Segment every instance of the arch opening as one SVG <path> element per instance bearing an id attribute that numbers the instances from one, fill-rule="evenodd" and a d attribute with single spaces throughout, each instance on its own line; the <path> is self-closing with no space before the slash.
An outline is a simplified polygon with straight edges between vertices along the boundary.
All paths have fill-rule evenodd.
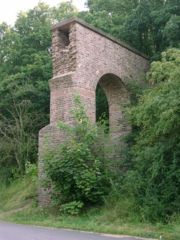
<path id="1" fill-rule="evenodd" d="M 96 89 L 96 122 L 104 121 L 103 122 L 105 123 L 106 131 L 107 132 L 109 132 L 109 106 L 107 97 L 103 89 L 99 83 L 98 82 Z"/>
<path id="2" fill-rule="evenodd" d="M 123 105 L 127 103 L 129 99 L 128 94 L 128 93 L 124 84 L 121 79 L 117 76 L 109 73 L 104 75 L 99 79 L 96 89 L 96 121 L 97 121 L 102 118 L 107 121 L 108 125 L 108 131 L 110 134 L 112 138 L 116 139 L 126 134 L 129 130 L 129 126 L 126 121 L 124 116 L 123 109 Z"/>

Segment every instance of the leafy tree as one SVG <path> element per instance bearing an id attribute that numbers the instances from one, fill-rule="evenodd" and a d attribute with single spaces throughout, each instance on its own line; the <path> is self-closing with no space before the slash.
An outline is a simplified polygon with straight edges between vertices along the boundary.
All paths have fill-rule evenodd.
<path id="1" fill-rule="evenodd" d="M 61 21 L 68 18 L 74 17 L 78 15 L 78 12 L 76 8 L 72 5 L 71 1 L 67 2 L 62 3 L 64 2 L 62 2 L 59 6 L 55 7 L 52 8 L 52 18 L 54 23 Z"/>
<path id="2" fill-rule="evenodd" d="M 13 151 L 9 144 L 3 144 L 3 150 L 1 149 L 5 155 L 1 154 L 2 158 L 1 161 L 3 165 L 7 158 L 12 160 L 6 161 L 11 165 L 9 170 L 5 172 L 8 177 L 12 172 L 10 169 L 18 167 L 16 153 L 22 154 L 20 158 L 22 163 L 21 170 L 24 169 L 25 163 L 27 161 L 33 162 L 37 161 L 37 137 L 39 129 L 46 125 L 49 120 L 49 92 L 48 81 L 52 75 L 51 55 L 48 50 L 51 45 L 51 26 L 53 23 L 71 15 L 77 14 L 75 8 L 69 3 L 64 3 L 55 8 L 51 8 L 47 5 L 43 3 L 39 3 L 36 7 L 26 12 L 22 12 L 19 14 L 14 26 L 12 28 L 3 22 L 0 26 L 0 102 L 1 124 L 1 129 L 0 138 L 4 139 L 2 132 L 7 131 L 4 129 L 13 129 L 14 133 L 19 131 L 19 126 L 16 125 L 14 115 L 17 111 L 16 106 L 20 106 L 25 102 L 30 102 L 26 110 L 26 126 L 22 129 L 24 132 L 24 136 L 27 136 L 33 142 L 29 146 L 29 155 L 31 158 L 22 155 L 27 141 L 21 141 L 24 146 L 20 145 L 14 146 L 17 149 Z M 7 134 L 10 138 L 10 133 Z"/>
<path id="3" fill-rule="evenodd" d="M 139 132 L 136 136 L 134 145 L 132 149 L 133 168 L 129 172 L 127 179 L 130 189 L 134 194 L 138 206 L 141 211 L 143 218 L 155 221 L 160 220 L 167 221 L 169 216 L 175 214 L 179 211 L 180 207 L 179 191 L 180 187 L 180 173 L 179 169 L 180 151 L 180 107 L 179 103 L 180 95 L 180 50 L 176 49 L 170 49 L 166 52 L 163 52 L 161 61 L 153 62 L 149 73 L 148 74 L 148 80 L 152 87 L 144 92 L 144 94 L 140 97 L 138 105 L 131 108 L 131 114 L 132 124 L 139 128 Z"/>
<path id="4" fill-rule="evenodd" d="M 29 162 L 36 158 L 35 153 L 36 155 L 37 147 L 36 140 L 33 132 L 35 119 L 34 120 L 29 112 L 30 104 L 32 104 L 28 101 L 22 101 L 19 105 L 13 102 L 11 107 L 7 110 L 10 117 L 7 117 L 0 113 L 0 150 L 1 154 L 0 165 L 1 165 L 0 172 L 0 180 L 7 183 L 12 179 L 13 175 L 20 175 L 22 176 L 25 172 L 25 168 L 26 162 Z"/>

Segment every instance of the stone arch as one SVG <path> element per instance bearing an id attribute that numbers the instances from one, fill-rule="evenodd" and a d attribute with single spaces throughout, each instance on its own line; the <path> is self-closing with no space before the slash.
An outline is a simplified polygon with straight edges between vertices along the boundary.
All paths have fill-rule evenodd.
<path id="1" fill-rule="evenodd" d="M 73 102 L 75 93 L 79 95 L 86 108 L 87 114 L 92 122 L 95 122 L 96 105 L 95 96 L 95 91 L 98 83 L 101 85 L 108 99 L 109 104 L 110 124 L 110 135 L 112 141 L 117 142 L 118 138 L 124 135 L 131 129 L 124 117 L 123 112 L 123 105 L 129 102 L 128 92 L 126 87 L 127 79 L 133 80 L 138 78 L 148 70 L 149 66 L 148 57 L 135 49 L 120 41 L 113 38 L 99 30 L 91 26 L 79 19 L 75 18 L 73 19 L 64 21 L 53 26 L 52 31 L 52 52 L 53 76 L 50 82 L 50 124 L 39 131 L 39 176 L 40 180 L 46 178 L 44 170 L 44 153 L 47 147 L 53 148 L 64 141 L 65 137 L 62 132 L 57 127 L 58 122 L 62 121 L 68 124 L 73 124 L 72 109 L 75 106 Z M 39 190 L 39 201 L 40 205 L 44 206 L 48 204 L 50 200 L 48 191 L 40 183 Z"/>

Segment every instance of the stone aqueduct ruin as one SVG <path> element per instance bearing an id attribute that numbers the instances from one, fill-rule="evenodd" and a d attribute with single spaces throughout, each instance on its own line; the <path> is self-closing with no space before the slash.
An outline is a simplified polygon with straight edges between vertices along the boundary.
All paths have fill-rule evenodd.
<path id="1" fill-rule="evenodd" d="M 73 124 L 73 119 L 71 114 L 74 102 L 74 96 L 78 94 L 85 106 L 89 118 L 94 122 L 96 118 L 96 88 L 98 83 L 104 91 L 108 101 L 109 109 L 109 117 L 110 133 L 111 139 L 115 139 L 127 133 L 130 129 L 122 114 L 122 105 L 129 100 L 129 96 L 126 86 L 128 79 L 138 79 L 139 76 L 146 72 L 149 66 L 148 58 L 141 53 L 125 44 L 107 35 L 95 28 L 90 26 L 81 20 L 75 18 L 55 25 L 52 29 L 52 49 L 53 71 L 53 77 L 50 81 L 50 124 L 42 129 L 39 134 L 39 175 L 41 180 L 45 177 L 43 167 L 43 153 L 47 145 L 52 148 L 64 140 L 63 132 L 57 128 L 57 122 L 62 121 L 69 124 Z M 48 190 L 40 186 L 39 189 L 39 201 L 42 206 L 47 205 L 50 199 L 49 198 Z"/>

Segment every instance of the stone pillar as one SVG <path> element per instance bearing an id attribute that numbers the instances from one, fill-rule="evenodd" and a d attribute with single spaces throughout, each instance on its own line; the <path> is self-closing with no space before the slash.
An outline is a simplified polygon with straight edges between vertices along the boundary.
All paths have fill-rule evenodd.
<path id="1" fill-rule="evenodd" d="M 74 90 L 73 79 L 73 72 L 75 71 L 76 61 L 76 48 L 75 39 L 76 41 L 75 32 L 75 26 L 72 24 L 69 28 L 63 31 L 58 28 L 53 29 L 52 36 L 52 50 L 53 72 L 53 78 L 49 81 L 50 87 L 50 124 L 39 131 L 39 137 L 39 194 L 38 192 L 40 206 L 47 206 L 50 201 L 50 186 L 46 186 L 44 183 L 46 179 L 46 176 L 44 168 L 44 156 L 49 149 L 53 149 L 59 144 L 64 141 L 65 137 L 63 132 L 57 127 L 60 120 L 68 124 L 71 124 L 73 120 L 72 118 L 71 111 L 73 107 Z"/>

